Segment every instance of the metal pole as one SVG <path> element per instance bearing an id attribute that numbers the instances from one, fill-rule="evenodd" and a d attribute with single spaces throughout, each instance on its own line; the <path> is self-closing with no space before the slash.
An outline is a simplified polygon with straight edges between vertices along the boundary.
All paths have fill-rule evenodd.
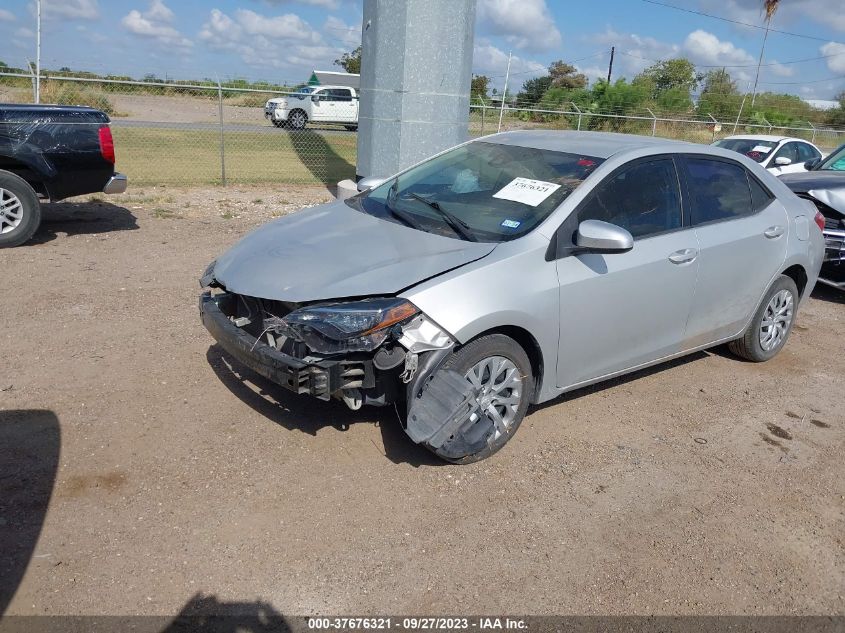
<path id="1" fill-rule="evenodd" d="M 768 34 L 769 32 L 770 20 L 767 20 L 763 43 L 761 47 L 760 55 L 759 57 L 752 96 L 751 105 L 753 107 L 755 102 L 757 89 L 761 66 Z"/>
<path id="2" fill-rule="evenodd" d="M 483 137 L 484 133 L 485 119 L 486 110 L 486 106 L 482 99 L 482 109 L 481 130 L 481 134 Z"/>
<path id="3" fill-rule="evenodd" d="M 218 77 L 217 84 L 218 82 L 218 99 L 219 111 L 220 133 L 220 149 L 221 171 L 221 176 L 222 184 L 225 188 L 227 184 L 225 164 L 225 152 L 224 129 L 223 99 L 222 86 Z"/>
<path id="4" fill-rule="evenodd" d="M 744 106 L 744 104 L 747 98 L 747 92 L 746 92 L 743 97 L 741 104 L 733 129 L 733 133 L 737 133 L 736 132 Z"/>
<path id="5" fill-rule="evenodd" d="M 504 111 L 506 97 L 509 78 L 509 74 L 511 63 L 512 56 L 512 52 L 509 52 L 508 62 L 507 66 L 505 82 L 503 91 L 497 132 L 501 131 L 502 120 Z"/>
<path id="6" fill-rule="evenodd" d="M 607 79 L 607 83 L 610 84 L 611 80 L 613 64 L 614 62 L 615 50 L 615 46 L 612 46 L 610 54 L 610 58 Z"/>
<path id="7" fill-rule="evenodd" d="M 653 118 L 652 125 L 652 134 L 653 138 L 656 134 L 656 128 L 657 118 L 656 116 L 651 109 L 647 108 L 646 109 L 652 117 Z"/>
<path id="8" fill-rule="evenodd" d="M 715 142 L 717 130 L 716 129 L 719 124 L 719 122 L 711 115 L 713 114 L 708 113 L 707 115 L 713 122 L 713 126 L 712 141 Z"/>
<path id="9" fill-rule="evenodd" d="M 41 58 L 41 12 L 42 4 L 41 0 L 37 0 L 37 19 L 36 42 L 36 69 L 35 92 L 35 103 L 40 105 L 40 80 Z"/>
<path id="10" fill-rule="evenodd" d="M 812 135 L 811 142 L 815 143 L 816 132 L 816 128 L 811 121 L 808 121 L 808 123 L 812 129 Z"/>
<path id="11" fill-rule="evenodd" d="M 582 114 L 580 109 L 574 102 L 570 102 L 571 104 L 575 109 L 578 114 L 577 130 L 579 131 L 581 130 Z"/>

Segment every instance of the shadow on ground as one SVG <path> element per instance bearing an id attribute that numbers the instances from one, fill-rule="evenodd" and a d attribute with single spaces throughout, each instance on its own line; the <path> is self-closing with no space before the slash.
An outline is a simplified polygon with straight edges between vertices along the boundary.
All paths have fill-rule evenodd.
<path id="1" fill-rule="evenodd" d="M 820 283 L 817 283 L 811 296 L 815 299 L 832 303 L 841 304 L 845 304 L 845 290 L 840 290 L 828 285 Z"/>
<path id="2" fill-rule="evenodd" d="M 135 230 L 139 228 L 134 214 L 124 207 L 107 202 L 94 201 L 81 203 L 60 202 L 42 205 L 42 223 L 31 240 L 26 245 L 42 244 L 54 240 L 59 234 L 76 235 L 108 233 L 114 231 Z"/>
<path id="3" fill-rule="evenodd" d="M 323 135 L 309 129 L 295 131 L 290 131 L 289 136 L 293 147 L 303 165 L 307 168 L 314 178 L 334 193 L 337 182 L 341 180 L 355 177 L 355 166 L 337 153 Z"/>
<path id="4" fill-rule="evenodd" d="M 61 443 L 58 417 L 50 410 L 0 410 L 0 616 L 4 613 L 17 589 L 33 556 L 44 521 L 56 478 Z"/>
<path id="5" fill-rule="evenodd" d="M 161 633 L 193 632 L 206 633 L 288 633 L 291 629 L 286 618 L 269 603 L 261 601 L 249 602 L 231 602 L 221 601 L 212 595 L 195 594 L 185 605 L 180 612 Z"/>
<path id="6" fill-rule="evenodd" d="M 365 407 L 358 411 L 351 411 L 343 404 L 334 400 L 326 402 L 307 396 L 294 394 L 240 364 L 217 345 L 212 345 L 207 352 L 207 361 L 221 382 L 238 398 L 262 416 L 285 428 L 316 436 L 319 430 L 329 427 L 341 432 L 349 429 L 352 424 L 361 423 L 376 424 L 381 431 L 383 445 L 375 447 L 394 463 L 406 463 L 416 467 L 427 465 L 444 465 L 446 464 L 421 446 L 413 444 L 401 427 L 397 411 L 393 406 L 383 407 Z M 338 437 L 337 442 L 345 441 L 342 437 Z"/>

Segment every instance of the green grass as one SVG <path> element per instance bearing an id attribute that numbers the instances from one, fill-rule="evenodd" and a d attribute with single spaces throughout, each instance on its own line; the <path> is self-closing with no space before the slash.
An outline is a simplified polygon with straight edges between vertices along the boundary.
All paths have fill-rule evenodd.
<path id="1" fill-rule="evenodd" d="M 355 175 L 356 136 L 351 134 L 323 135 L 308 131 L 292 134 L 274 130 L 260 132 L 240 131 L 224 133 L 226 173 L 228 183 L 245 184 L 277 183 L 282 184 L 332 184 Z M 130 185 L 155 185 L 159 184 L 192 185 L 221 184 L 220 133 L 212 130 L 179 130 L 148 128 L 113 127 L 117 158 L 117 169 L 129 177 Z"/>

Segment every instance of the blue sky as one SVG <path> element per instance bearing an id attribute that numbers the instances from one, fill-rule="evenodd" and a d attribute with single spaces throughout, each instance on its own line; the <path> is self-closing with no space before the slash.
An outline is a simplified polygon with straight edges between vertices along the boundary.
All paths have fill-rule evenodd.
<path id="1" fill-rule="evenodd" d="M 363 0 L 44 0 L 43 65 L 138 76 L 149 73 L 176 78 L 235 77 L 297 82 L 305 79 L 313 68 L 330 69 L 335 58 L 359 43 Z M 509 50 L 514 52 L 512 90 L 556 59 L 571 61 L 591 78 L 606 75 L 610 46 L 618 48 L 614 76 L 632 76 L 656 58 L 687 56 L 703 69 L 724 64 L 743 87 L 752 82 L 763 31 L 662 6 L 643 0 L 478 0 L 473 71 L 494 77 L 495 84 L 501 87 Z M 761 89 L 795 93 L 807 98 L 832 99 L 845 88 L 845 13 L 842 0 L 786 0 L 773 22 L 773 28 L 808 37 L 770 33 L 761 78 Z M 23 66 L 35 56 L 34 0 L 0 0 L 0 59 L 13 66 Z M 759 0 L 661 0 L 661 2 L 745 23 L 762 24 Z"/>

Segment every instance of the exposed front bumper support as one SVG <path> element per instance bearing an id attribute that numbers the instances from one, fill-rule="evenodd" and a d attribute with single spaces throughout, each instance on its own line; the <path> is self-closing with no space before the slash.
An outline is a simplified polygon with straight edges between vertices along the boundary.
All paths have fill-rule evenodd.
<path id="1" fill-rule="evenodd" d="M 128 179 L 126 175 L 119 173 L 115 173 L 109 180 L 102 191 L 107 194 L 116 194 L 123 193 L 126 191 L 128 184 Z"/>

